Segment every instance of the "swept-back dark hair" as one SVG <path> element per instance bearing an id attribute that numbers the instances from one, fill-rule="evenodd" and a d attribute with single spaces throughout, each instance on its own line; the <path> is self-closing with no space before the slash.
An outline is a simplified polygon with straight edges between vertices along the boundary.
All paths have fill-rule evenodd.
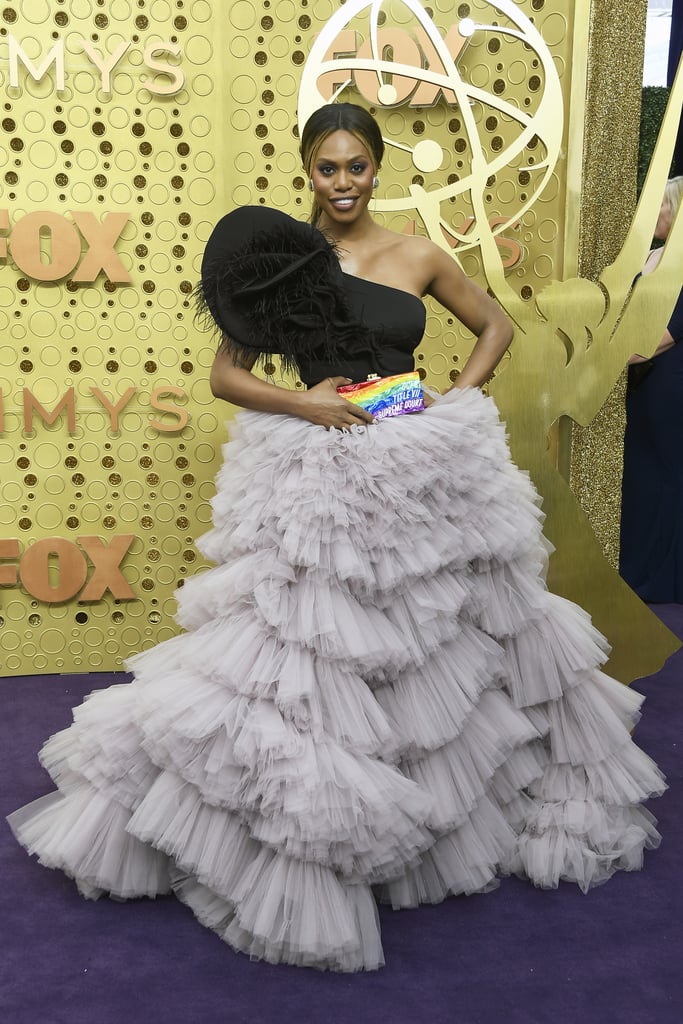
<path id="1" fill-rule="evenodd" d="M 329 136 L 339 130 L 347 131 L 360 141 L 371 157 L 375 171 L 379 170 L 384 152 L 384 144 L 378 124 L 372 116 L 365 108 L 353 103 L 336 103 L 325 105 L 319 108 L 309 117 L 302 131 L 300 150 L 303 167 L 310 177 L 320 147 Z M 317 221 L 320 211 L 314 199 L 310 219 L 313 224 Z"/>

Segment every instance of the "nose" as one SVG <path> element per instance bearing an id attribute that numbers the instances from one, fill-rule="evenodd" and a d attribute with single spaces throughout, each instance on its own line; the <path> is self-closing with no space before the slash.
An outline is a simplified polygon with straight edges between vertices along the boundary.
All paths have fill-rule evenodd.
<path id="1" fill-rule="evenodd" d="M 335 190 L 342 192 L 346 191 L 352 186 L 346 170 L 339 168 L 335 177 Z"/>

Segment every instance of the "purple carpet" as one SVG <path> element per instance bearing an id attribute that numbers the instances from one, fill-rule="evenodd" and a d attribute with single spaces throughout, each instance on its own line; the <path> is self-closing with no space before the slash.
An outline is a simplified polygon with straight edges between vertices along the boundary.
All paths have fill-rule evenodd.
<path id="1" fill-rule="evenodd" d="M 339 975 L 248 961 L 196 922 L 189 910 L 172 898 L 123 904 L 104 899 L 94 903 L 81 899 L 69 879 L 39 866 L 15 842 L 4 820 L 0 826 L 0 868 L 3 880 L 0 914 L 0 1021 L 5 1024 L 287 1024 L 573 1024 L 677 1024 L 683 1023 L 683 887 L 678 876 L 683 866 L 683 649 L 656 675 L 635 686 L 648 697 L 635 738 L 667 774 L 670 790 L 652 805 L 665 840 L 659 851 L 648 854 L 644 872 L 618 876 L 586 896 L 568 884 L 553 892 L 538 891 L 518 879 L 505 879 L 494 894 L 456 899 L 415 911 L 380 911 L 387 967 L 373 974 Z M 126 676 L 105 674 L 92 676 L 46 676 L 0 679 L 3 715 L 0 727 L 1 816 L 53 788 L 37 762 L 36 753 L 46 736 L 71 722 L 70 710 L 89 690 L 125 680 Z M 672 630 L 683 639 L 683 605 L 654 608 Z"/>

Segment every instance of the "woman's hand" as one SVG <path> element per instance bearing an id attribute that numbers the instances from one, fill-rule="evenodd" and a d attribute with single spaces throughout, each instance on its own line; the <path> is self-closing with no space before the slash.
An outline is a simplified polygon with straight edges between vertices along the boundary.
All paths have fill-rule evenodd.
<path id="1" fill-rule="evenodd" d="M 327 378 L 298 396 L 301 401 L 296 413 L 312 423 L 326 427 L 346 430 L 355 425 L 368 424 L 374 422 L 372 415 L 361 407 L 346 400 L 336 392 L 336 387 L 352 383 L 350 379 L 339 376 Z"/>

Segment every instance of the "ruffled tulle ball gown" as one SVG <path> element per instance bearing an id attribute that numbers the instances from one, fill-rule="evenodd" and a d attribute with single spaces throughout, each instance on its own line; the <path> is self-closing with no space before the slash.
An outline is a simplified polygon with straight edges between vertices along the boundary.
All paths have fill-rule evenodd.
<path id="1" fill-rule="evenodd" d="M 493 400 L 470 388 L 439 397 L 426 411 L 340 432 L 287 416 L 242 411 L 232 425 L 213 505 L 213 528 L 197 545 L 214 564 L 178 592 L 178 620 L 186 631 L 129 661 L 134 681 L 94 693 L 74 712 L 73 726 L 47 740 L 40 757 L 59 789 L 10 816 L 16 836 L 43 864 L 68 872 L 86 897 L 108 894 L 123 899 L 174 892 L 231 946 L 256 958 L 349 971 L 383 964 L 376 901 L 400 908 L 491 889 L 501 874 L 517 873 L 546 888 L 568 879 L 586 890 L 619 870 L 634 870 L 660 838 L 642 801 L 664 789 L 660 771 L 630 738 L 642 698 L 600 672 L 607 646 L 582 609 L 547 591 L 544 580 L 547 556 L 537 496 L 528 478 L 512 462 Z M 255 254 L 263 283 L 238 314 L 247 318 L 258 303 L 293 321 L 292 338 L 313 323 L 322 293 L 324 324 L 354 322 L 354 331 L 334 333 L 335 350 L 296 352 L 303 378 L 320 379 L 331 369 L 356 379 L 406 369 L 424 328 L 424 306 L 412 295 L 341 274 L 333 251 L 318 231 L 260 209 L 230 272 L 232 294 L 241 293 L 234 280 Z M 215 315 L 220 289 L 204 275 L 204 300 Z M 300 279 L 316 281 L 314 297 L 299 288 Z M 319 285 L 326 273 L 335 285 L 328 293 Z M 236 223 L 233 213 L 221 222 L 225 233 Z"/>

